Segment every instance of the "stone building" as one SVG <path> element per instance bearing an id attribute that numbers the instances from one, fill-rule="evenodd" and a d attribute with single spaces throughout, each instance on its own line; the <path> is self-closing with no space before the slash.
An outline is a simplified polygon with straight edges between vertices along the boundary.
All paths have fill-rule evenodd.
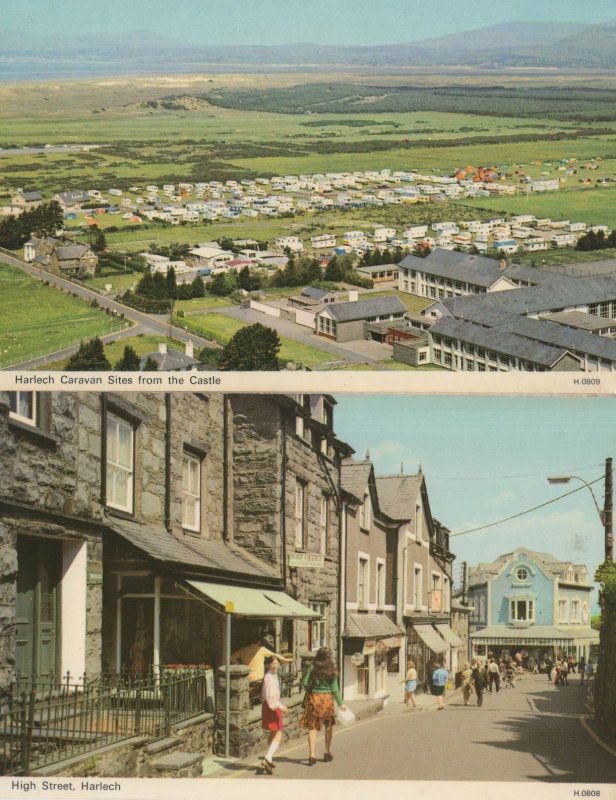
<path id="1" fill-rule="evenodd" d="M 234 542 L 273 568 L 287 593 L 319 616 L 307 627 L 291 619 L 278 624 L 275 634 L 278 651 L 299 654 L 314 653 L 320 646 L 328 646 L 336 653 L 341 626 L 339 529 L 341 504 L 340 476 L 341 460 L 353 450 L 335 437 L 333 420 L 335 400 L 328 395 L 231 395 L 230 401 L 233 442 L 233 505 L 231 513 Z"/>
<path id="2" fill-rule="evenodd" d="M 54 237 L 40 238 L 33 236 L 24 246 L 24 260 L 29 263 L 34 262 L 36 266 L 62 274 L 74 275 L 78 277 L 92 277 L 95 273 L 98 262 L 98 257 L 91 247 L 71 241 L 58 239 Z"/>
<path id="3" fill-rule="evenodd" d="M 3 689 L 12 683 L 16 671 L 55 679 L 64 674 L 96 676 L 103 671 L 141 672 L 171 664 L 208 664 L 215 667 L 225 662 L 227 613 L 232 616 L 230 650 L 235 651 L 273 632 L 277 649 L 290 651 L 298 667 L 304 654 L 326 643 L 335 647 L 338 633 L 339 554 L 338 549 L 339 471 L 341 454 L 350 452 L 333 434 L 333 399 L 319 396 L 299 398 L 250 395 L 71 393 L 1 392 L 0 398 L 0 590 L 2 599 L 0 673 Z"/>

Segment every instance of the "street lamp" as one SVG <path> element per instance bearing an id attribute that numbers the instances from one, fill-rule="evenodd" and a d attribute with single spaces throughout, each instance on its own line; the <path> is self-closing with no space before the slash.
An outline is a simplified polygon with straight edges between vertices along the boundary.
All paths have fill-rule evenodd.
<path id="1" fill-rule="evenodd" d="M 600 509 L 591 485 L 586 481 L 578 476 L 572 475 L 562 475 L 548 476 L 547 480 L 551 484 L 566 484 L 573 480 L 578 480 L 588 488 L 591 494 L 602 524 L 604 528 L 605 542 L 605 561 L 613 561 L 613 537 L 612 514 L 613 507 L 612 486 L 612 457 L 606 459 L 605 466 L 605 487 L 604 506 L 603 510 Z"/>

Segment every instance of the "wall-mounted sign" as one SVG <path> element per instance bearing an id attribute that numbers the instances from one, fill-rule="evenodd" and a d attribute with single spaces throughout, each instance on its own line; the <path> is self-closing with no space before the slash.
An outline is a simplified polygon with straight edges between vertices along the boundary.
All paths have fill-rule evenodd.
<path id="1" fill-rule="evenodd" d="M 288 562 L 289 567 L 319 569 L 323 569 L 325 565 L 325 557 L 323 554 L 305 553 L 295 553 L 289 555 Z"/>
<path id="2" fill-rule="evenodd" d="M 432 612 L 438 612 L 442 611 L 442 595 L 441 590 L 432 590 L 430 593 L 430 602 Z"/>

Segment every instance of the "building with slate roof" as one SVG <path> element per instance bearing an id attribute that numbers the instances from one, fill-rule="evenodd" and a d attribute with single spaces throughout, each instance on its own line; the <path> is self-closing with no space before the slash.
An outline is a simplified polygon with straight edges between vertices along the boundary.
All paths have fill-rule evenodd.
<path id="1" fill-rule="evenodd" d="M 406 256 L 399 264 L 399 290 L 420 296 L 436 299 L 499 291 L 525 286 L 534 286 L 542 284 L 546 279 L 546 274 L 540 270 L 517 265 L 508 266 L 505 262 L 478 255 L 436 248 L 425 258 L 413 255 Z"/>
<path id="2" fill-rule="evenodd" d="M 432 322 L 429 332 L 430 362 L 456 371 L 612 371 L 616 370 L 616 279 L 608 276 L 579 278 L 549 273 L 536 286 L 462 296 L 443 297 L 424 309 L 421 315 Z M 405 350 L 399 350 L 399 357 L 406 361 Z"/>
<path id="3" fill-rule="evenodd" d="M 50 270 L 60 274 L 82 277 L 92 277 L 95 273 L 99 258 L 89 246 L 68 240 L 64 240 L 53 237 L 39 238 L 33 235 L 30 240 L 24 244 L 24 261 L 33 262 L 42 269 Z"/>
<path id="4" fill-rule="evenodd" d="M 286 677 L 289 684 L 298 673 L 303 657 L 325 644 L 337 650 L 340 629 L 339 554 L 340 463 L 353 451 L 337 439 L 333 428 L 334 398 L 320 395 L 298 397 L 212 394 L 0 392 L 0 562 L 9 566 L 1 590 L 4 611 L 0 627 L 0 693 L 14 681 L 15 672 L 56 683 L 66 672 L 95 679 L 104 672 L 160 672 L 167 664 L 223 664 L 226 603 L 232 615 L 231 645 L 234 652 L 271 634 L 276 650 L 292 654 Z"/>
<path id="5" fill-rule="evenodd" d="M 198 367 L 200 362 L 194 358 L 194 347 L 192 342 L 188 341 L 184 353 L 173 348 L 168 348 L 167 343 L 160 343 L 158 350 L 144 355 L 140 360 L 140 368 L 142 371 L 149 360 L 155 363 L 159 371 L 181 371 L 194 370 Z"/>
<path id="6" fill-rule="evenodd" d="M 591 653 L 590 647 L 599 643 L 599 633 L 590 627 L 590 620 L 593 588 L 586 566 L 558 559 L 554 555 L 518 548 L 512 552 L 503 555 L 491 563 L 483 563 L 469 569 L 466 596 L 473 609 L 470 616 L 472 655 L 486 657 L 490 651 L 497 657 L 513 656 L 517 653 L 524 664 L 531 667 L 534 662 L 571 655 L 576 662 L 583 657 L 587 660 Z"/>
<path id="7" fill-rule="evenodd" d="M 336 302 L 338 298 L 335 292 L 312 286 L 308 286 L 303 289 L 299 295 L 293 295 L 288 298 L 289 305 L 296 308 L 314 309 L 324 305 Z"/>
<path id="8" fill-rule="evenodd" d="M 343 637 L 343 683 L 346 697 L 401 696 L 400 682 L 406 673 L 407 659 L 412 658 L 416 665 L 421 689 L 426 689 L 432 663 L 443 660 L 455 675 L 468 656 L 464 641 L 451 629 L 451 566 L 454 556 L 449 550 L 448 531 L 432 515 L 424 476 L 421 472 L 415 475 L 376 476 L 368 455 L 364 461 L 347 460 L 342 465 L 343 512 L 344 519 L 346 594 L 346 625 Z"/>
<path id="9" fill-rule="evenodd" d="M 400 299 L 394 296 L 384 296 L 361 301 L 356 299 L 346 302 L 331 303 L 316 312 L 315 317 L 315 334 L 341 342 L 365 338 L 366 332 L 365 323 L 399 320 L 405 317 L 407 309 Z"/>

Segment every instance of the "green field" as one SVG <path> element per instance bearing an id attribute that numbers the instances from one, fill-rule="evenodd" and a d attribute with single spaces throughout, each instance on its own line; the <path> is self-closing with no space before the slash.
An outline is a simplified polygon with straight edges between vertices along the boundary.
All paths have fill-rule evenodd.
<path id="1" fill-rule="evenodd" d="M 44 284 L 13 267 L 0 263 L 0 367 L 4 368 L 72 345 L 93 337 L 112 333 L 123 328 L 126 323 L 101 311 L 76 298 Z"/>
<path id="2" fill-rule="evenodd" d="M 245 327 L 244 323 L 214 312 L 208 314 L 192 316 L 183 320 L 183 325 L 188 329 L 205 338 L 224 344 L 240 329 Z M 337 360 L 332 354 L 314 347 L 300 343 L 282 336 L 280 336 L 281 348 L 279 354 L 280 359 L 285 362 L 293 361 L 303 366 L 313 368 L 319 365 Z"/>

